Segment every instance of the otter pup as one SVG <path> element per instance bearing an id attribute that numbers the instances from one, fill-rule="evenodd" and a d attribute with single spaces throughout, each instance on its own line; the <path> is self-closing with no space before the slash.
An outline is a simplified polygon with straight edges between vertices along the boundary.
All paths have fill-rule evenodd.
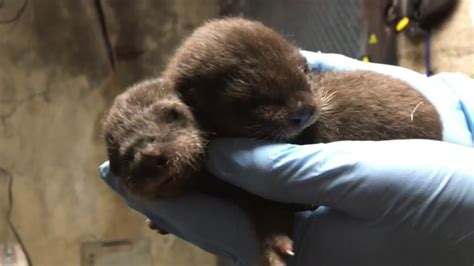
<path id="1" fill-rule="evenodd" d="M 204 154 L 205 139 L 188 107 L 179 99 L 175 93 L 164 88 L 160 79 L 153 79 L 140 82 L 116 97 L 111 107 L 102 121 L 104 134 L 111 171 L 132 194 L 145 199 L 157 196 L 171 196 L 179 193 L 189 185 L 188 178 L 201 168 L 201 160 Z"/>
<path id="2" fill-rule="evenodd" d="M 298 48 L 278 33 L 259 22 L 241 18 L 227 18 L 209 21 L 194 31 L 182 44 L 171 58 L 162 75 L 168 87 L 178 93 L 185 104 L 189 106 L 202 129 L 216 137 L 244 137 L 280 140 L 302 144 L 316 143 L 343 140 L 382 140 L 407 138 L 442 139 L 442 127 L 438 112 L 430 102 L 423 95 L 403 81 L 378 73 L 367 71 L 312 73 Z M 289 234 L 291 230 L 286 224 L 279 227 L 280 235 Z M 276 257 L 280 254 L 271 250 L 264 254 Z M 284 263 L 285 257 L 280 256 L 277 263 Z M 289 240 L 284 246 L 291 246 Z"/>
<path id="3" fill-rule="evenodd" d="M 250 219 L 254 221 L 255 231 L 262 247 L 264 255 L 264 265 L 277 265 L 278 261 L 292 254 L 292 241 L 287 236 L 292 227 L 292 213 L 289 209 L 297 210 L 294 206 L 270 202 L 224 182 L 208 173 L 203 167 L 204 148 L 208 138 L 199 128 L 193 115 L 189 109 L 178 97 L 175 92 L 166 88 L 160 79 L 144 80 L 132 86 L 115 98 L 114 102 L 103 119 L 103 129 L 111 171 L 128 191 L 139 200 L 143 200 L 176 196 L 185 191 L 193 189 L 232 201 L 248 213 Z M 151 223 L 150 228 L 159 228 Z"/>
<path id="4" fill-rule="evenodd" d="M 178 92 L 185 103 L 190 106 L 198 122 L 204 129 L 222 137 L 255 137 L 298 142 L 313 143 L 343 140 L 376 140 L 408 138 L 442 139 L 442 128 L 438 113 L 429 101 L 419 92 L 400 80 L 374 72 L 364 71 L 316 73 L 309 71 L 307 63 L 297 47 L 275 31 L 258 22 L 240 18 L 227 18 L 209 21 L 194 31 L 177 50 L 162 75 L 172 88 Z"/>
<path id="5" fill-rule="evenodd" d="M 198 122 L 204 130 L 209 131 L 220 137 L 246 137 L 277 138 L 286 139 L 299 133 L 301 129 L 310 125 L 314 122 L 319 112 L 319 98 L 315 97 L 309 75 L 310 71 L 304 57 L 300 54 L 299 49 L 274 31 L 260 23 L 239 18 L 213 20 L 196 29 L 182 44 L 171 58 L 161 77 L 178 92 L 185 103 L 190 106 Z"/>

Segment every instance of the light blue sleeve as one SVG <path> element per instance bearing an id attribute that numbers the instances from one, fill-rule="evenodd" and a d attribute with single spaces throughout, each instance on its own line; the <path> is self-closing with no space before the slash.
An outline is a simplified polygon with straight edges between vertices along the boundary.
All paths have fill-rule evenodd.
<path id="1" fill-rule="evenodd" d="M 421 235 L 444 238 L 447 243 L 460 246 L 469 245 L 474 251 L 474 149 L 446 142 L 423 140 L 363 141 L 348 141 L 309 145 L 291 145 L 244 139 L 220 139 L 212 142 L 209 148 L 208 170 L 228 182 L 268 199 L 276 201 L 326 206 L 346 213 L 352 217 L 369 221 L 375 226 L 382 225 L 419 233 Z"/>
<path id="2" fill-rule="evenodd" d="M 441 86 L 444 90 L 449 91 L 459 99 L 459 108 L 463 113 L 465 117 L 466 121 L 467 128 L 471 134 L 472 146 L 474 146 L 474 79 L 473 79 L 462 73 L 440 73 L 428 78 L 432 81 L 435 82 Z M 466 145 L 468 144 L 466 141 Z"/>
<path id="3" fill-rule="evenodd" d="M 343 55 L 336 54 L 306 51 L 301 52 L 308 62 L 312 70 L 316 72 L 335 71 L 343 71 L 366 70 L 388 75 L 406 82 L 425 95 L 435 106 L 439 112 L 443 125 L 443 140 L 454 143 L 467 146 L 474 146 L 474 134 L 473 130 L 474 126 L 474 80 L 461 73 L 444 73 L 429 77 L 409 69 L 397 66 L 374 63 L 363 62 Z"/>

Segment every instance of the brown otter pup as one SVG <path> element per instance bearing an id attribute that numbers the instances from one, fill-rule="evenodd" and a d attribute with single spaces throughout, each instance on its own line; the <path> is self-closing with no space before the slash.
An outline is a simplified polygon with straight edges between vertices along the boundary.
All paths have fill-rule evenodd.
<path id="1" fill-rule="evenodd" d="M 405 138 L 418 138 L 441 139 L 441 125 L 437 112 L 426 98 L 403 82 L 380 74 L 360 71 L 341 73 L 312 74 L 297 47 L 290 43 L 277 33 L 260 23 L 238 18 L 209 21 L 194 32 L 176 52 L 163 74 L 165 83 L 143 83 L 126 92 L 116 100 L 104 124 L 112 170 L 133 193 L 146 196 L 174 194 L 186 184 L 193 183 L 202 189 L 234 200 L 250 213 L 256 222 L 256 229 L 264 249 L 264 264 L 281 266 L 292 252 L 292 242 L 285 236 L 291 234 L 292 210 L 281 205 L 262 200 L 237 189 L 230 189 L 234 193 L 226 193 L 218 179 L 200 174 L 199 167 L 205 143 L 210 137 L 247 137 L 283 140 L 299 143 L 311 143 L 341 140 L 375 140 Z M 163 103 L 163 98 L 173 99 L 173 104 Z M 186 149 L 191 140 L 195 143 L 194 148 Z M 159 106 L 177 106 L 170 110 Z M 195 128 L 198 124 L 205 134 Z M 178 117 L 186 119 L 175 123 Z M 175 93 L 179 94 L 183 102 L 178 99 Z"/>
<path id="2" fill-rule="evenodd" d="M 306 61 L 296 46 L 274 31 L 261 23 L 240 18 L 229 18 L 209 21 L 194 31 L 177 50 L 162 75 L 168 86 L 177 91 L 182 99 L 191 109 L 202 129 L 216 137 L 246 137 L 283 140 L 296 143 L 314 143 L 344 140 L 382 140 L 407 138 L 442 139 L 442 126 L 438 113 L 431 103 L 419 92 L 400 80 L 373 72 L 366 71 L 315 73 L 310 72 Z M 291 233 L 287 224 L 281 223 L 279 234 Z M 272 254 L 271 250 L 265 254 Z"/>
<path id="3" fill-rule="evenodd" d="M 265 253 L 265 265 L 277 265 L 278 260 L 292 254 L 292 243 L 286 232 L 291 229 L 292 213 L 288 211 L 290 206 L 267 201 L 231 185 L 225 183 L 208 173 L 201 167 L 206 141 L 204 134 L 199 130 L 194 117 L 187 106 L 183 104 L 174 92 L 166 89 L 160 79 L 141 81 L 117 96 L 103 121 L 103 129 L 106 142 L 111 171 L 131 194 L 142 200 L 164 197 L 176 196 L 188 189 L 196 189 L 202 192 L 230 200 L 243 208 L 255 223 L 255 230 Z M 149 224 L 150 228 L 161 230 L 153 224 Z M 281 227 L 285 228 L 285 234 L 281 234 Z"/>
<path id="4" fill-rule="evenodd" d="M 400 80 L 370 71 L 332 72 L 318 74 L 310 72 L 305 59 L 300 53 L 298 48 L 273 30 L 258 22 L 240 18 L 228 18 L 208 22 L 193 32 L 178 49 L 163 73 L 163 78 L 178 92 L 185 103 L 190 106 L 198 122 L 204 129 L 222 137 L 245 137 L 301 141 L 298 136 L 303 132 L 312 136 L 306 143 L 312 143 L 342 140 L 375 140 L 409 138 L 441 139 L 442 128 L 438 113 L 429 101 L 419 92 Z"/>
<path id="5" fill-rule="evenodd" d="M 162 75 L 163 79 L 180 94 L 184 102 L 191 107 L 199 124 L 206 130 L 219 136 L 236 137 L 288 138 L 298 134 L 301 130 L 314 122 L 320 105 L 318 97 L 314 97 L 309 71 L 305 58 L 301 55 L 298 48 L 286 40 L 279 34 L 260 23 L 238 18 L 213 20 L 196 29 L 177 50 Z"/>
<path id="6" fill-rule="evenodd" d="M 142 81 L 131 87 L 115 98 L 112 106 L 104 118 L 103 123 L 103 128 L 111 170 L 131 193 L 142 198 L 150 198 L 156 196 L 158 191 L 160 196 L 174 195 L 182 190 L 189 183 L 186 178 L 198 171 L 201 165 L 200 160 L 203 155 L 205 142 L 201 132 L 197 127 L 193 116 L 186 105 L 172 92 L 164 89 L 160 79 Z"/>

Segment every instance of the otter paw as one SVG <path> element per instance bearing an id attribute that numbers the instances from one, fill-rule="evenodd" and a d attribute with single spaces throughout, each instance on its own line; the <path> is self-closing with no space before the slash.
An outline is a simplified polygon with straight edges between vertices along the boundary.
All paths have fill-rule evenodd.
<path id="1" fill-rule="evenodd" d="M 156 232 L 162 235 L 166 235 L 170 233 L 165 230 L 161 228 L 155 224 L 149 219 L 147 217 L 146 222 L 148 227 L 153 230 L 158 231 Z"/>
<path id="2" fill-rule="evenodd" d="M 288 260 L 290 256 L 294 256 L 293 245 L 293 241 L 286 235 L 280 234 L 276 234 L 278 235 L 273 235 L 267 238 L 265 245 L 263 256 L 263 266 L 286 266 Z"/>

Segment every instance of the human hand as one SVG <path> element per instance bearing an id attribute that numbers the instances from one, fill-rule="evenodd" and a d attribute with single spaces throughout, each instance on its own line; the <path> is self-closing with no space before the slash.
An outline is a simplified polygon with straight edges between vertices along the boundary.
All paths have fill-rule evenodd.
<path id="1" fill-rule="evenodd" d="M 474 149 L 438 141 L 419 140 L 369 141 L 348 141 L 309 145 L 294 145 L 242 139 L 223 139 L 213 141 L 209 148 L 208 168 L 212 173 L 230 183 L 268 199 L 276 201 L 292 203 L 322 205 L 329 210 L 341 212 L 347 217 L 333 220 L 332 236 L 342 231 L 347 233 L 341 238 L 358 245 L 338 249 L 352 259 L 358 256 L 352 253 L 361 244 L 366 249 L 358 255 L 369 253 L 380 262 L 385 260 L 380 254 L 400 263 L 429 262 L 439 266 L 441 261 L 450 261 L 449 265 L 456 265 L 457 260 L 474 262 L 474 166 Z M 316 246 L 328 249 L 341 239 L 318 235 L 313 231 L 318 229 L 309 225 L 295 230 L 296 265 L 304 265 L 316 251 Z M 348 229 L 366 231 L 362 236 Z M 358 228 L 352 224 L 355 220 L 363 221 Z M 434 250 L 444 250 L 441 257 L 435 254 Z M 382 244 L 377 242 L 384 238 L 388 241 Z M 367 227 L 378 230 L 366 232 Z M 359 256 L 358 261 L 365 259 Z"/>
<path id="2" fill-rule="evenodd" d="M 103 181 L 120 196 L 127 206 L 148 218 L 152 222 L 148 226 L 168 232 L 211 253 L 229 258 L 237 265 L 255 265 L 259 260 L 260 256 L 256 238 L 253 232 L 253 226 L 246 213 L 236 205 L 221 199 L 197 192 L 192 192 L 184 194 L 179 197 L 153 200 L 139 200 L 134 197 L 123 188 L 117 178 L 111 173 L 108 161 L 100 165 L 100 175 Z"/>
<path id="3" fill-rule="evenodd" d="M 300 150 L 299 154 L 309 154 L 316 151 L 317 145 L 322 147 L 318 155 L 329 175 L 323 176 L 329 182 L 333 177 L 341 176 L 332 182 L 332 189 L 320 194 L 321 187 L 312 193 L 308 189 L 301 195 L 293 189 L 309 188 L 311 182 L 317 184 L 318 180 L 295 179 L 291 189 L 285 188 L 284 194 L 290 199 L 314 202 L 312 198 L 325 197 L 328 193 L 334 195 L 327 198 L 327 202 L 335 202 L 341 211 L 326 207 L 321 207 L 314 211 L 297 213 L 294 235 L 296 255 L 289 260 L 289 265 L 382 265 L 470 265 L 474 260 L 472 256 L 472 235 L 462 240 L 461 231 L 469 231 L 468 226 L 473 224 L 470 209 L 465 216 L 461 208 L 447 216 L 425 216 L 421 215 L 417 223 L 412 223 L 417 216 L 416 206 L 412 206 L 406 216 L 412 220 L 402 220 L 398 226 L 396 218 L 402 214 L 403 209 L 395 208 L 380 219 L 370 219 L 381 213 L 378 205 L 384 206 L 380 200 L 391 194 L 384 190 L 382 181 L 386 180 L 385 186 L 391 186 L 391 181 L 417 192 L 416 182 L 401 173 L 399 182 L 392 177 L 374 178 L 375 186 L 367 186 L 380 192 L 375 194 L 383 197 L 371 197 L 356 189 L 359 182 L 361 189 L 369 183 L 362 182 L 369 177 L 361 175 L 359 160 L 366 163 L 369 158 L 377 159 L 380 154 L 374 154 L 366 158 L 357 156 L 361 152 L 357 148 L 355 155 L 348 152 L 350 145 L 337 143 L 302 146 L 279 144 L 258 143 L 247 140 L 238 140 L 240 152 L 231 147 L 222 160 L 221 173 L 227 180 L 231 174 L 235 174 L 235 181 L 248 182 L 257 190 L 266 190 L 265 194 L 283 201 L 289 201 L 279 194 L 278 184 L 290 181 L 275 170 L 278 175 L 270 180 L 270 173 L 264 174 L 268 162 L 262 155 L 276 149 L 281 150 L 280 159 L 286 157 L 287 164 L 295 161 L 287 157 L 290 153 L 296 155 L 291 149 Z M 243 211 L 236 206 L 219 199 L 197 193 L 188 194 L 175 199 L 140 202 L 136 201 L 122 188 L 109 170 L 108 163 L 101 165 L 101 175 L 105 182 L 115 190 L 131 208 L 145 215 L 161 228 L 212 253 L 230 258 L 238 265 L 254 265 L 258 258 L 256 239 L 252 234 L 252 225 Z M 457 169 L 455 160 L 447 165 L 437 165 L 445 174 L 454 171 L 446 184 L 451 184 L 442 191 L 452 191 L 448 195 L 459 197 L 453 206 L 469 206 L 472 186 L 468 178 L 464 184 L 461 177 L 456 177 L 456 172 L 464 170 Z M 462 217 L 459 228 L 454 222 L 452 233 L 461 239 L 461 244 L 453 244 L 452 239 L 444 244 L 445 239 L 436 228 L 450 219 Z M 222 140 L 211 144 L 211 162 L 221 155 L 220 149 L 232 143 L 224 143 L 234 140 Z M 424 195 L 440 175 L 435 168 L 432 172 L 435 176 L 427 176 L 426 184 L 418 187 L 418 194 Z M 453 153 L 445 149 L 437 150 L 436 146 L 426 153 L 433 155 L 442 152 L 450 152 L 441 157 L 453 158 Z M 398 141 L 394 141 L 392 145 L 378 147 L 385 153 L 391 154 Z M 285 174 L 297 173 L 302 174 L 309 172 L 305 170 L 298 171 L 293 166 Z M 443 199 L 444 204 L 449 203 L 450 198 L 443 195 L 432 199 L 435 204 L 438 198 Z M 414 169 L 415 177 L 422 179 L 422 173 L 430 169 L 420 170 Z M 236 162 L 228 161 L 228 156 L 235 156 L 236 152 L 241 154 Z M 435 233 L 430 236 L 423 235 L 431 224 Z M 433 210 L 441 214 L 446 205 L 441 204 Z M 304 162 L 308 156 L 303 156 L 299 162 L 311 167 L 311 161 Z M 423 229 L 421 233 L 409 227 L 417 224 Z M 345 198 L 339 191 L 350 187 L 349 192 Z M 470 159 L 463 152 L 454 154 L 462 156 L 464 162 Z M 405 144 L 415 151 L 423 147 Z M 450 189 L 455 184 L 462 194 Z M 406 202 L 417 201 L 418 197 L 410 197 Z M 401 191 L 399 186 L 395 186 L 392 192 Z M 363 202 L 356 202 L 357 196 L 362 197 Z M 250 151 L 259 161 L 248 156 Z M 373 169 L 367 169 L 370 178 Z M 276 169 L 283 169 L 285 165 L 281 164 Z M 282 163 L 278 158 L 269 159 Z M 361 217 L 368 219 L 355 218 L 352 214 Z M 342 156 L 333 156 L 335 151 Z M 327 182 L 325 186 L 331 188 L 331 184 Z M 400 207 L 411 207 L 400 203 Z M 275 195 L 271 192 L 276 186 Z M 407 168 L 402 173 L 410 172 Z M 324 170 L 318 166 L 314 169 Z M 346 212 L 344 204 L 348 204 Z M 380 166 L 374 170 L 380 171 Z M 245 163 L 244 158 L 250 159 Z M 452 226 L 443 226 L 448 229 Z"/>

